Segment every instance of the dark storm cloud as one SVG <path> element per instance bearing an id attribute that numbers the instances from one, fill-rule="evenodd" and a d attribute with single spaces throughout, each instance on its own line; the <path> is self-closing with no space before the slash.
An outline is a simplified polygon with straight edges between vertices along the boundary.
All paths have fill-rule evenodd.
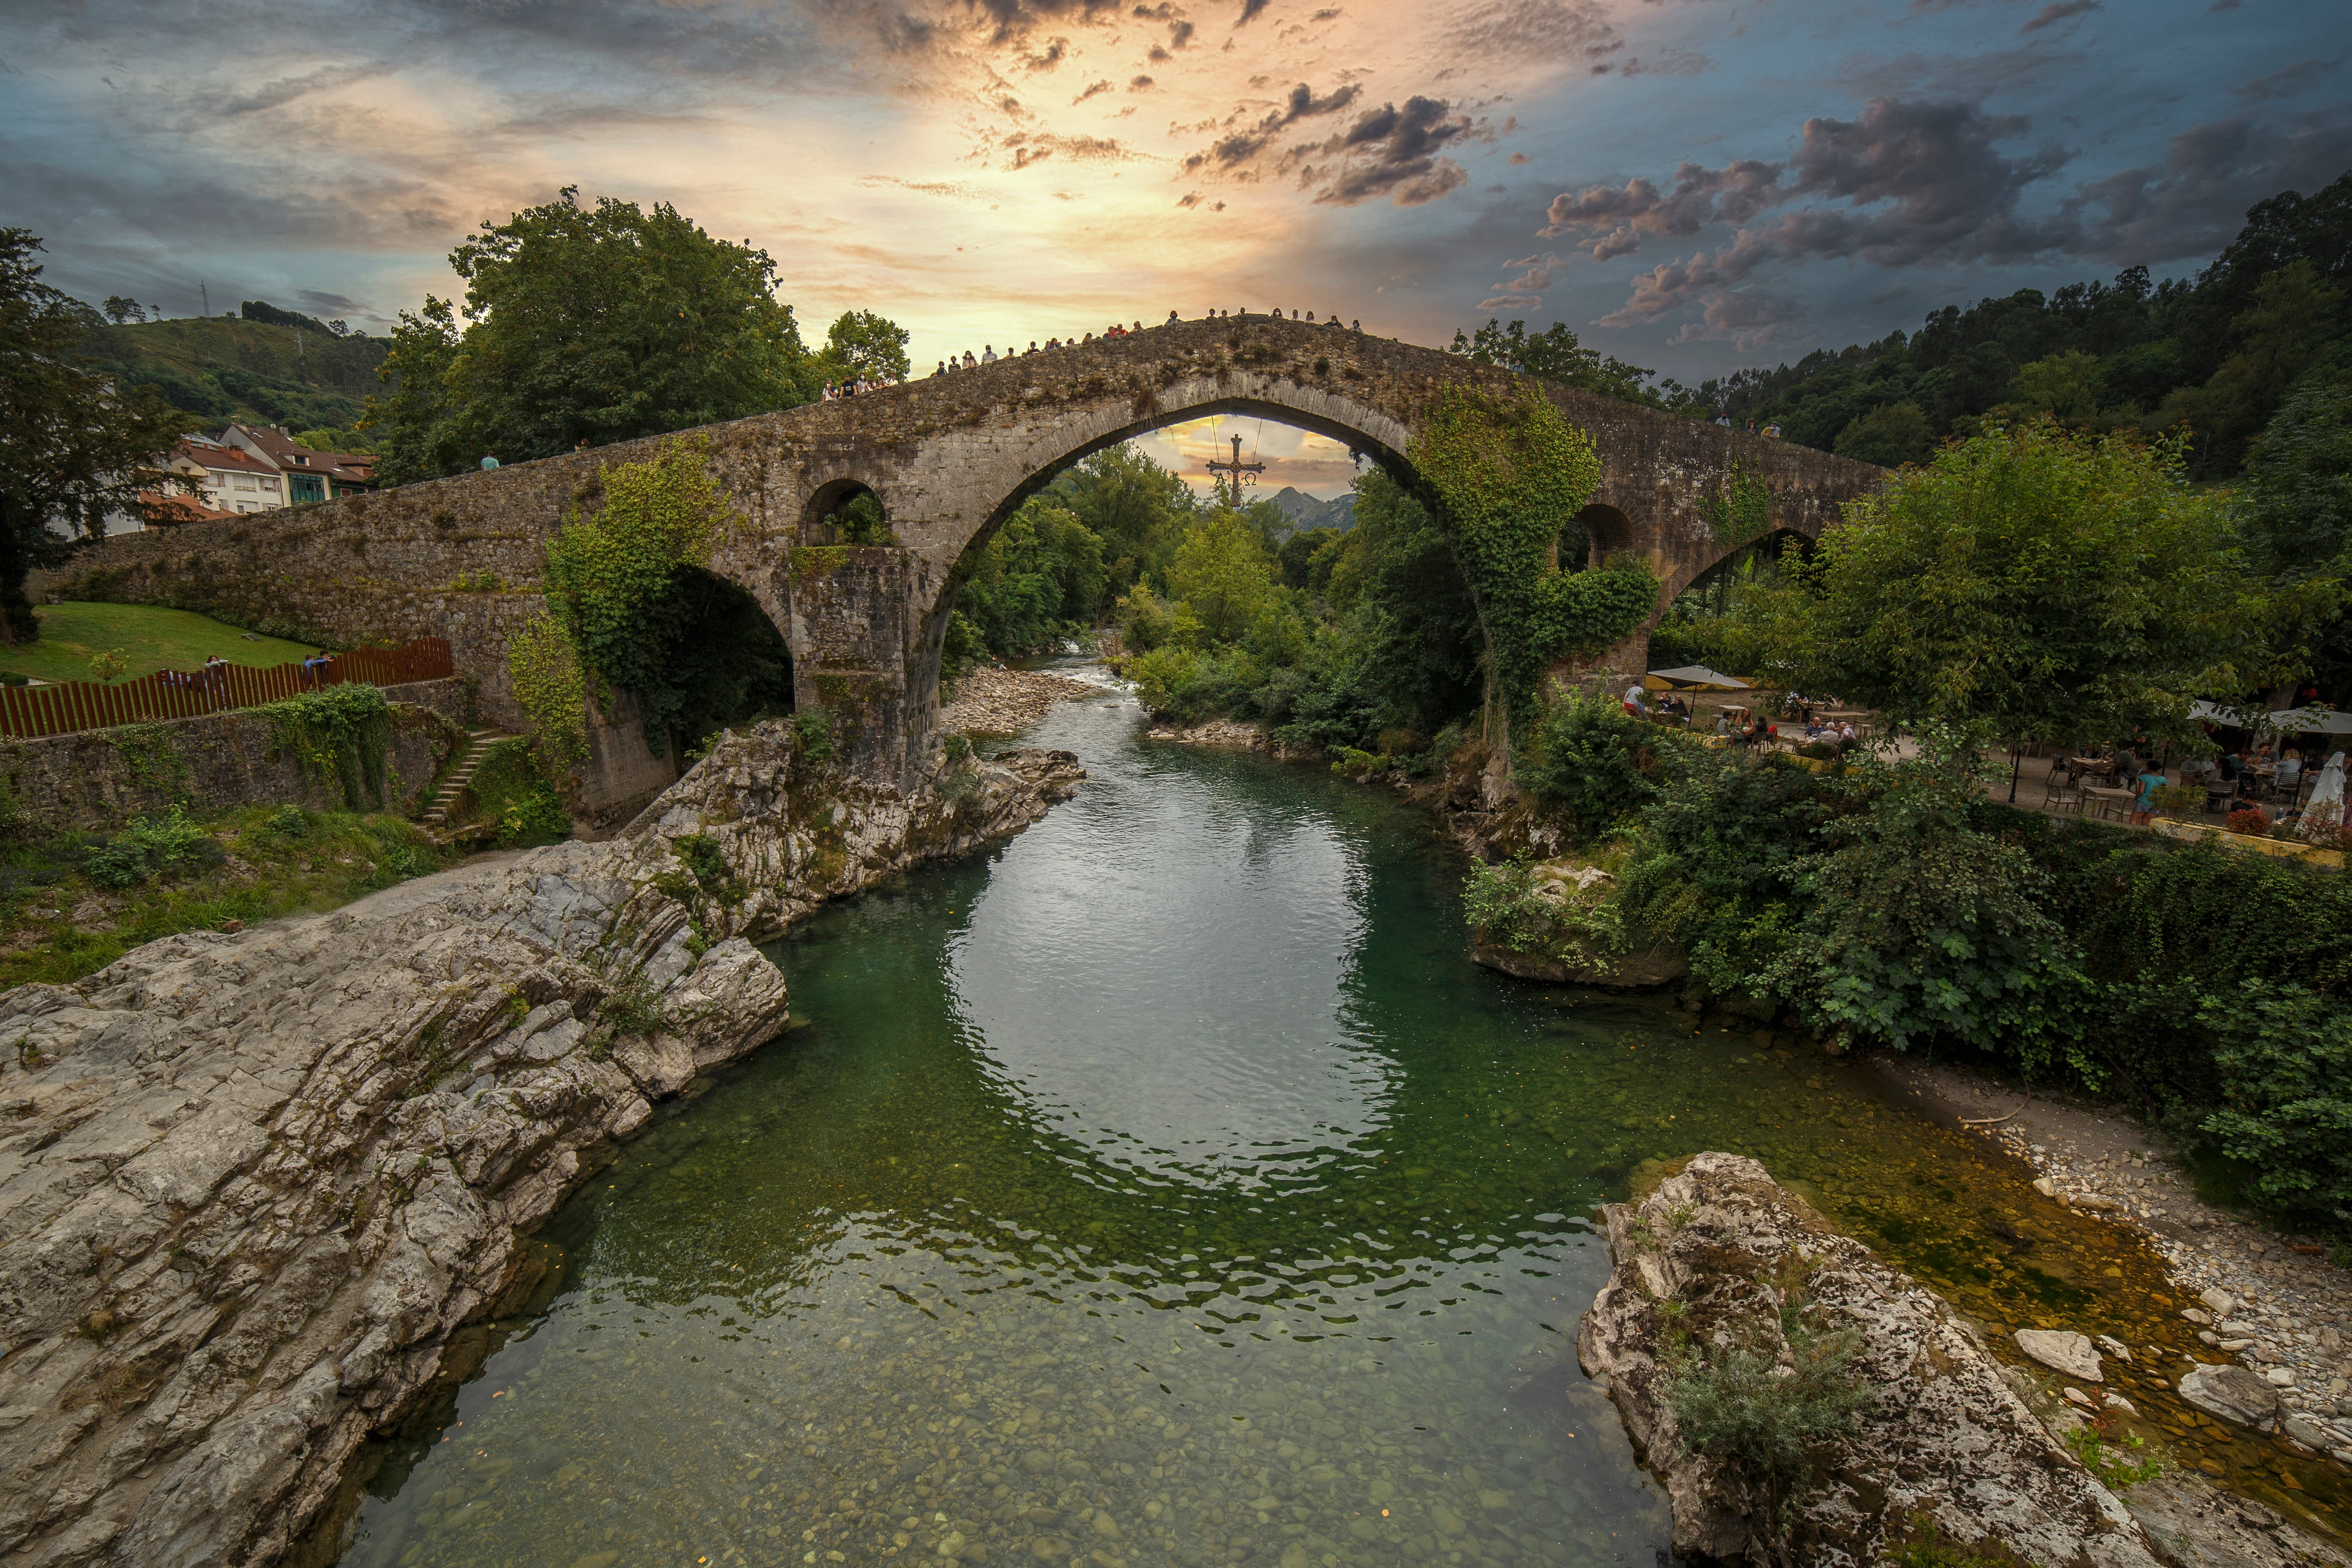
<path id="1" fill-rule="evenodd" d="M 1318 98 L 1306 83 L 1296 85 L 1282 107 L 1268 112 L 1248 127 L 1232 131 L 1203 151 L 1185 157 L 1181 166 L 1189 173 L 1207 169 L 1228 172 L 1244 169 L 1255 162 L 1283 131 L 1305 120 L 1341 111 L 1355 102 L 1360 89 L 1351 83 Z"/>
<path id="2" fill-rule="evenodd" d="M 1669 193 L 1638 178 L 1622 188 L 1596 187 L 1554 199 L 1544 236 L 1601 230 L 1584 247 L 1599 260 L 1631 252 L 1645 235 L 1687 238 L 1712 223 L 1741 225 L 1729 246 L 1662 265 L 1637 277 L 1631 297 L 1606 321 L 1649 320 L 1739 284 L 1761 267 L 1811 258 L 1857 258 L 1885 267 L 1970 260 L 2022 261 L 2063 247 L 2074 232 L 2070 222 L 2025 220 L 2016 211 L 2022 192 L 2054 173 L 2067 155 L 2054 145 L 2024 158 L 2005 157 L 1994 144 L 2027 132 L 2024 118 L 1989 116 L 1974 104 L 1910 102 L 1874 99 L 1853 121 L 1818 116 L 1806 121 L 1800 148 L 1784 164 L 1749 161 L 1714 170 L 1685 163 Z M 1760 225 L 1753 219 L 1805 202 Z"/>
<path id="3" fill-rule="evenodd" d="M 2252 204 L 2283 190 L 2314 193 L 2352 165 L 2352 109 L 2340 102 L 2280 128 L 2239 116 L 2198 125 L 2173 137 L 2162 164 L 2131 169 L 2081 186 L 2067 209 L 2082 225 L 2079 253 L 2122 264 L 2147 264 L 2213 254 L 2237 233 Z"/>
<path id="4" fill-rule="evenodd" d="M 1758 288 L 1711 295 L 1704 303 L 1700 320 L 1686 323 L 1668 342 L 1677 344 L 1713 340 L 1728 340 L 1743 350 L 1763 346 L 1780 337 L 1780 329 L 1802 318 L 1807 313 L 1801 303 Z"/>
<path id="5" fill-rule="evenodd" d="M 2020 26 L 2021 35 L 2039 32 L 2073 17 L 2101 8 L 2100 0 L 2053 0 L 2042 10 Z"/>
<path id="6" fill-rule="evenodd" d="M 2239 101 L 2249 105 L 2297 96 L 2318 85 L 2345 64 L 2347 57 L 2338 55 L 2336 58 L 2305 60 L 2249 81 L 2234 90 Z"/>
<path id="7" fill-rule="evenodd" d="M 1450 145 L 1479 134 L 1471 120 L 1445 101 L 1415 96 L 1401 109 L 1391 103 L 1365 114 L 1349 130 L 1310 151 L 1302 149 L 1295 158 L 1302 188 L 1315 189 L 1318 204 L 1348 205 L 1383 196 L 1404 207 L 1433 202 L 1468 181 L 1466 171 L 1439 153 Z"/>

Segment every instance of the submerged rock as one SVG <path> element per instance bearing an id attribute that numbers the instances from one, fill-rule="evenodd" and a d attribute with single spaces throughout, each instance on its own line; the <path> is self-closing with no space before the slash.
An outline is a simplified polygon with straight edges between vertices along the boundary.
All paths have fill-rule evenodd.
<path id="1" fill-rule="evenodd" d="M 2269 1380 L 2240 1364 L 2200 1364 L 2179 1377 L 2175 1387 L 2183 1399 L 2210 1414 L 2257 1430 L 2268 1431 L 2276 1420 L 2280 1406 L 2280 1392 Z"/>
<path id="2" fill-rule="evenodd" d="M 2101 1356 L 2089 1337 L 2080 1333 L 2032 1329 L 2017 1331 L 2013 1336 L 2020 1349 L 2031 1359 L 2061 1374 L 2092 1383 L 2103 1382 Z"/>
<path id="3" fill-rule="evenodd" d="M 1712 1152 L 1696 1155 L 1642 1202 L 1604 1208 L 1615 1270 L 1580 1324 L 1579 1358 L 1588 1376 L 1604 1384 L 1643 1461 L 1664 1479 L 1672 1507 L 1674 1548 L 1678 1556 L 1800 1563 L 1828 1568 L 1879 1562 L 1927 1530 L 1966 1549 L 2002 1548 L 2031 1563 L 2151 1568 L 2158 1560 L 2129 1511 L 2032 1416 L 1970 1329 L 1939 1299 L 1843 1236 L 1751 1158 Z M 1818 1338 L 1852 1334 L 1851 1375 L 1869 1397 L 1815 1453 L 1816 1481 L 1785 1504 L 1786 1541 L 1774 1542 L 1756 1479 L 1720 1457 L 1686 1451 L 1673 1400 L 1675 1368 L 1694 1369 L 1719 1347 L 1751 1343 L 1792 1366 L 1791 1320 Z"/>
<path id="4" fill-rule="evenodd" d="M 9 1113 L 0 1148 L 0 1556 L 26 1563 L 275 1562 L 334 1495 L 352 1451 L 432 1386 L 471 1369 L 444 1359 L 460 1324 L 519 1309 L 538 1277 L 517 1245 L 598 1159 L 695 1073 L 745 1053 L 784 1027 L 784 979 L 751 944 L 807 909 L 935 855 L 959 853 L 1034 821 L 1084 777 L 1068 753 L 1022 752 L 958 766 L 937 790 L 870 789 L 800 758 L 788 724 L 727 736 L 618 840 L 537 850 L 507 863 L 421 878 L 324 916 L 163 938 L 71 986 L 26 985 L 0 997 L 0 1100 Z"/>

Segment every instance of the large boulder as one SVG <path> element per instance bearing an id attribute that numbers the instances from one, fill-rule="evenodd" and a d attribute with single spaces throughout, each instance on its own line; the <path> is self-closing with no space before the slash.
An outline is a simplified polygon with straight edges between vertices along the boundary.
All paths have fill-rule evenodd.
<path id="1" fill-rule="evenodd" d="M 2279 1389 L 2248 1368 L 2238 1364 L 2200 1364 L 2179 1376 L 2177 1386 L 2181 1398 L 2210 1415 L 2267 1433 L 2274 1424 L 2282 1408 Z"/>
<path id="2" fill-rule="evenodd" d="M 1929 1527 L 1946 1542 L 2040 1563 L 2106 1568 L 2154 1568 L 2158 1559 L 2126 1506 L 2075 1459 L 2014 1393 L 1975 1332 L 1936 1296 L 1833 1228 L 1801 1198 L 1779 1186 L 1759 1162 L 1726 1153 L 1698 1154 L 1642 1201 L 1603 1208 L 1615 1269 L 1579 1327 L 1578 1355 L 1587 1375 L 1605 1386 L 1643 1461 L 1663 1479 L 1670 1500 L 1676 1555 L 1833 1568 L 1881 1562 Z M 1727 1346 L 1748 1345 L 1793 1369 L 1804 1344 L 1851 1334 L 1852 1358 L 1843 1375 L 1867 1391 L 1867 1400 L 1812 1452 L 1813 1478 L 1781 1506 L 1785 1540 L 1772 1540 L 1769 1502 L 1757 1479 L 1726 1457 L 1691 1450 L 1676 1416 L 1677 1374 L 1695 1374 Z"/>
<path id="3" fill-rule="evenodd" d="M 1647 988 L 1668 985 L 1688 973 L 1687 956 L 1671 945 L 1633 946 L 1598 939 L 1581 915 L 1601 904 L 1614 888 L 1614 876 L 1604 868 L 1563 856 L 1502 873 L 1526 878 L 1521 918 L 1515 941 L 1483 927 L 1473 931 L 1472 954 L 1475 962 L 1523 979 L 1622 989 Z"/>

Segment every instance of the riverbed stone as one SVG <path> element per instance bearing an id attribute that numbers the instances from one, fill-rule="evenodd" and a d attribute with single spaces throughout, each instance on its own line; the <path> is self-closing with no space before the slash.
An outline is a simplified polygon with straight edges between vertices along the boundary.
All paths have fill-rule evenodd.
<path id="1" fill-rule="evenodd" d="M 2263 1377 L 2243 1366 L 2200 1364 L 2179 1376 L 2176 1387 L 2182 1398 L 2208 1414 L 2255 1429 L 2267 1430 L 2277 1416 L 2280 1402 L 2277 1389 Z"/>
<path id="2" fill-rule="evenodd" d="M 2094 1383 L 2103 1382 L 2101 1357 L 2090 1338 L 2081 1333 L 2027 1329 L 2015 1332 L 2014 1338 L 2020 1349 L 2032 1360 L 2064 1375 Z"/>
<path id="3" fill-rule="evenodd" d="M 1646 1199 L 1602 1207 L 1614 1270 L 1579 1326 L 1578 1358 L 1588 1377 L 1603 1382 L 1641 1459 L 1663 1479 L 1672 1511 L 1674 1552 L 1684 1558 L 1798 1562 L 1832 1568 L 1882 1562 L 1926 1521 L 1962 1548 L 1999 1547 L 2026 1562 L 2151 1568 L 2160 1560 L 2122 1501 L 2082 1467 L 2004 1380 L 2002 1370 L 1948 1305 L 1830 1224 L 1752 1158 L 1711 1151 L 1677 1163 Z M 1792 1506 L 1786 1542 L 1769 1542 L 1760 1497 L 1722 1459 L 1685 1451 L 1670 1396 L 1669 1332 L 1705 1345 L 1719 1332 L 1774 1354 L 1787 1350 L 1780 1313 L 1794 1290 L 1817 1333 L 1854 1332 L 1859 1343 L 1852 1375 L 1873 1394 L 1826 1451 L 1822 1482 Z"/>
<path id="4" fill-rule="evenodd" d="M 34 1563 L 273 1563 L 321 1516 L 360 1442 L 473 1361 L 448 1361 L 454 1331 L 526 1292 L 538 1267 L 517 1244 L 609 1149 L 695 1074 L 772 1039 L 787 1020 L 786 985 L 753 944 L 817 905 L 936 856 L 961 854 L 1034 821 L 1085 777 L 1068 753 L 1024 750 L 962 763 L 948 792 L 943 755 L 921 789 L 867 784 L 804 757 L 790 725 L 772 721 L 728 734 L 616 840 L 562 844 L 401 884 L 329 915 L 159 939 L 74 985 L 23 985 L 0 998 L 0 1558 Z M 681 865 L 675 841 L 692 833 L 724 861 L 723 900 Z"/>

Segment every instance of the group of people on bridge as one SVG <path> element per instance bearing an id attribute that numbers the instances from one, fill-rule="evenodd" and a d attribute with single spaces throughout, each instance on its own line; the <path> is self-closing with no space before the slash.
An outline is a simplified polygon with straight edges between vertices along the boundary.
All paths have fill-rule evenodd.
<path id="1" fill-rule="evenodd" d="M 1048 338 L 1042 345 L 1033 339 L 1024 351 L 1014 349 L 1010 343 L 1002 355 L 989 343 L 976 356 L 969 348 L 959 356 L 950 356 L 936 363 L 934 378 L 997 362 L 1095 342 L 1128 337 L 1146 329 L 1138 319 L 1127 327 L 1114 321 L 1099 335 L 1090 331 L 1073 339 Z M 1211 308 L 1202 319 L 1208 320 L 1255 319 L 1251 311 Z M 1266 312 L 1263 319 L 1301 320 L 1301 312 L 1293 308 L 1286 318 L 1280 308 Z M 1339 329 L 1339 318 L 1333 312 L 1320 324 Z M 1171 309 L 1163 326 L 1179 325 L 1179 314 Z M 1316 312 L 1305 311 L 1304 322 L 1317 323 Z M 1349 329 L 1362 331 L 1360 319 Z"/>

